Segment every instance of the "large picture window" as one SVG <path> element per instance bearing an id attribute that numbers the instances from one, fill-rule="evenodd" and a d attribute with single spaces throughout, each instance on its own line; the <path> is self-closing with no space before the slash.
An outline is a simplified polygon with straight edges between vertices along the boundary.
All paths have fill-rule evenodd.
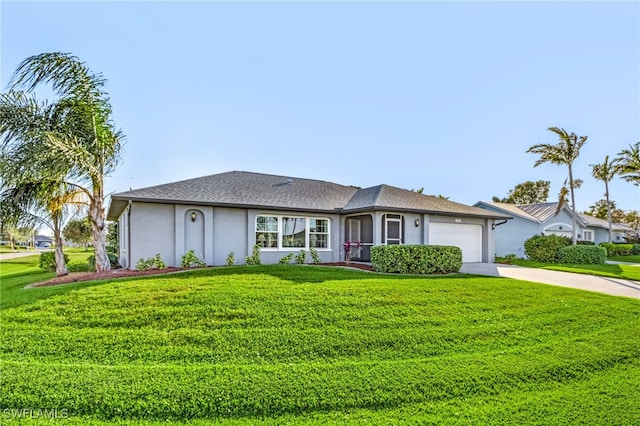
<path id="1" fill-rule="evenodd" d="M 264 248 L 281 249 L 297 248 L 302 249 L 316 248 L 325 249 L 329 249 L 329 219 L 320 218 L 279 216 L 257 216 L 256 221 L 256 243 Z"/>

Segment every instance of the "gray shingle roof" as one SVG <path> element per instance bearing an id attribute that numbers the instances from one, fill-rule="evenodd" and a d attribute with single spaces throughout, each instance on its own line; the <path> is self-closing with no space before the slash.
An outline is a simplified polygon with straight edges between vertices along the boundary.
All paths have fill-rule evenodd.
<path id="1" fill-rule="evenodd" d="M 380 209 L 387 209 L 397 211 L 412 211 L 430 213 L 440 213 L 491 218 L 502 218 L 507 216 L 497 213 L 386 185 L 381 185 L 364 189 L 359 189 L 325 181 L 238 171 L 223 173 L 113 194 L 108 216 L 109 220 L 115 220 L 126 207 L 129 200 L 147 202 L 210 205 L 252 208 L 264 208 L 288 210 L 344 213 Z"/>
<path id="2" fill-rule="evenodd" d="M 510 213 L 527 219 L 536 222 L 541 223 L 554 216 L 556 212 L 558 204 L 557 202 L 542 203 L 519 205 L 495 202 L 480 202 L 475 205 L 483 204 L 501 209 Z M 608 222 L 583 213 L 577 212 L 577 219 L 583 226 L 596 227 L 608 229 Z M 612 230 L 617 231 L 632 231 L 632 228 L 625 224 L 613 223 Z M 573 213 L 566 207 L 565 207 L 570 215 Z"/>
<path id="3" fill-rule="evenodd" d="M 605 229 L 609 229 L 608 222 L 607 220 L 603 220 L 583 213 L 578 213 L 578 215 L 584 223 L 588 226 L 592 227 L 596 227 Z M 627 232 L 634 231 L 631 227 L 625 224 L 616 223 L 612 223 L 612 231 Z"/>

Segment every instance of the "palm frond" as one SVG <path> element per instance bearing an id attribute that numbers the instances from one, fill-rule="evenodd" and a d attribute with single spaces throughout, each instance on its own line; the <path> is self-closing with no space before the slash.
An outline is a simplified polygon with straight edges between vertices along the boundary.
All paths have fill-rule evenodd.
<path id="1" fill-rule="evenodd" d="M 568 186 L 567 188 L 566 181 L 565 182 L 565 183 L 561 188 L 558 195 L 558 202 L 556 210 L 554 215 L 558 215 L 562 209 L 567 203 L 568 205 L 568 198 L 567 198 L 570 192 Z"/>
<path id="2" fill-rule="evenodd" d="M 618 153 L 616 160 L 619 170 L 619 174 L 621 178 L 638 186 L 640 186 L 640 142 L 639 142 L 629 146 L 629 149 L 625 149 Z"/>
<path id="3" fill-rule="evenodd" d="M 39 84 L 50 84 L 55 92 L 61 96 L 72 95 L 82 98 L 104 99 L 109 100 L 102 88 L 107 82 L 101 74 L 92 73 L 87 66 L 76 57 L 69 53 L 53 52 L 30 56 L 21 62 L 10 80 L 9 85 L 10 89 L 23 88 L 27 91 L 33 91 Z"/>

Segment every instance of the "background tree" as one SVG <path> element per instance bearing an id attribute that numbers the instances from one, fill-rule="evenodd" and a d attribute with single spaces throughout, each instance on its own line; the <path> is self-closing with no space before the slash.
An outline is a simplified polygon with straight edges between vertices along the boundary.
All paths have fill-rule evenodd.
<path id="1" fill-rule="evenodd" d="M 608 210 L 611 215 L 611 219 L 613 223 L 624 223 L 626 214 L 623 210 L 617 208 L 616 203 L 613 199 L 609 201 L 610 209 L 607 208 L 607 200 L 601 199 L 596 201 L 593 205 L 589 206 L 589 210 L 585 211 L 584 213 L 591 216 L 604 220 L 608 220 Z"/>
<path id="2" fill-rule="evenodd" d="M 573 164 L 575 160 L 579 155 L 581 147 L 587 142 L 587 136 L 578 136 L 574 133 L 568 133 L 564 128 L 552 127 L 547 130 L 556 134 L 560 140 L 556 145 L 546 144 L 537 144 L 529 148 L 526 152 L 536 154 L 540 156 L 538 160 L 534 163 L 534 168 L 546 162 L 554 164 L 567 166 L 568 170 L 568 183 L 573 213 L 572 218 L 572 244 L 577 244 L 576 221 L 577 216 L 576 212 L 575 195 L 576 183 L 573 176 Z"/>
<path id="3" fill-rule="evenodd" d="M 107 226 L 108 231 L 107 234 L 107 250 L 109 254 L 113 255 L 118 256 L 119 252 L 119 239 L 118 222 L 109 222 Z"/>
<path id="4" fill-rule="evenodd" d="M 48 84 L 61 99 L 56 103 L 64 107 L 61 112 L 66 115 L 67 131 L 47 131 L 45 146 L 48 152 L 44 164 L 49 164 L 50 172 L 63 174 L 87 195 L 89 202 L 89 216 L 92 226 L 97 272 L 111 269 L 106 250 L 105 233 L 104 178 L 115 169 L 120 160 L 122 134 L 111 121 L 111 107 L 107 93 L 102 89 L 106 81 L 101 75 L 92 73 L 84 63 L 71 54 L 55 52 L 37 55 L 27 58 L 19 65 L 10 82 L 9 88 L 13 91 L 21 89 L 29 93 L 33 92 L 38 85 Z M 36 170 L 42 171 L 43 162 L 40 162 Z"/>
<path id="5" fill-rule="evenodd" d="M 622 222 L 628 225 L 637 231 L 640 230 L 640 212 L 636 210 L 632 210 L 625 213 L 624 219 Z"/>
<path id="6" fill-rule="evenodd" d="M 82 193 L 66 184 L 54 181 L 48 182 L 30 182 L 11 187 L 0 193 L 0 201 L 3 205 L 3 221 L 19 226 L 24 226 L 31 228 L 46 226 L 52 231 L 54 236 L 56 273 L 59 277 L 68 273 L 63 251 L 62 228 L 70 206 L 75 204 L 82 203 Z"/>
<path id="7" fill-rule="evenodd" d="M 82 219 L 73 219 L 69 221 L 66 225 L 63 230 L 63 235 L 66 240 L 74 243 L 83 245 L 86 250 L 90 241 L 91 241 L 93 236 L 92 231 L 91 224 L 87 217 Z"/>
<path id="8" fill-rule="evenodd" d="M 625 149 L 618 153 L 615 162 L 618 164 L 620 176 L 628 182 L 632 182 L 635 186 L 640 186 L 640 141 L 634 144 L 629 146 L 629 149 Z"/>
<path id="9" fill-rule="evenodd" d="M 608 242 L 612 243 L 612 219 L 609 189 L 609 182 L 620 172 L 620 168 L 616 162 L 609 161 L 609 156 L 607 155 L 602 163 L 591 165 L 592 169 L 592 176 L 596 179 L 604 182 L 605 188 L 605 196 L 608 226 Z"/>
<path id="10" fill-rule="evenodd" d="M 543 203 L 547 201 L 550 187 L 550 181 L 539 180 L 537 181 L 528 181 L 518 184 L 508 192 L 507 197 L 501 199 L 494 196 L 493 201 L 521 205 L 528 204 Z"/>
<path id="11" fill-rule="evenodd" d="M 66 160 L 52 158 L 52 151 L 48 144 L 48 134 L 74 131 L 77 119 L 70 113 L 68 101 L 50 103 L 38 101 L 34 95 L 28 95 L 22 92 L 10 91 L 0 95 L 0 145 L 2 149 L 0 156 L 0 201 L 3 207 L 0 211 L 0 219 L 4 222 L 17 226 L 46 227 L 52 230 L 54 236 L 55 248 L 56 274 L 63 275 L 67 273 L 63 252 L 61 230 L 67 215 L 67 205 L 82 202 L 81 190 L 77 186 L 65 181 L 67 175 Z"/>

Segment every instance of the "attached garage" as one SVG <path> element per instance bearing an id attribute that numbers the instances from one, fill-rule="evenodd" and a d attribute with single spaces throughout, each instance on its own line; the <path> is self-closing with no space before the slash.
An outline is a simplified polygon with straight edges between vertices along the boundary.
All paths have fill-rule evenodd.
<path id="1" fill-rule="evenodd" d="M 429 223 L 429 245 L 442 245 L 457 246 L 462 250 L 463 256 L 463 262 L 467 263 L 476 262 L 482 262 L 482 226 L 475 224 L 447 223 Z"/>

